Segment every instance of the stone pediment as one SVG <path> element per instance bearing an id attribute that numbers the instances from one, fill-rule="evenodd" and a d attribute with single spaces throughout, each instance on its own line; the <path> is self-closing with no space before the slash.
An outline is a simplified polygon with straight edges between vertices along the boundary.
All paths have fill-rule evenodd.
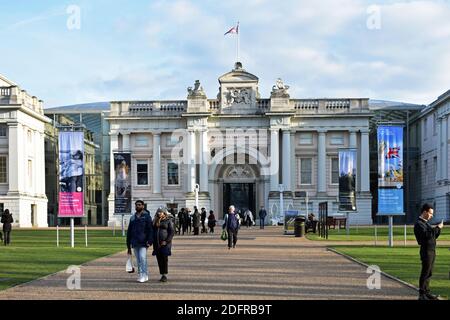
<path id="1" fill-rule="evenodd" d="M 241 63 L 237 62 L 234 69 L 232 71 L 225 74 L 220 77 L 219 78 L 219 83 L 229 83 L 250 82 L 258 82 L 259 78 L 243 69 Z"/>

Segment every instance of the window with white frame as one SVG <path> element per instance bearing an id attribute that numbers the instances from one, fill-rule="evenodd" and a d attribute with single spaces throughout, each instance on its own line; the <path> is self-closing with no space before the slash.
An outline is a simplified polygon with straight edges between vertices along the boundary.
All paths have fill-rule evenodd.
<path id="1" fill-rule="evenodd" d="M 312 183 L 312 158 L 301 158 L 300 161 L 300 184 L 303 185 L 311 185 Z"/>
<path id="2" fill-rule="evenodd" d="M 172 161 L 169 161 L 167 164 L 167 181 L 168 185 L 179 185 L 179 165 L 176 163 Z"/>
<path id="3" fill-rule="evenodd" d="M 7 135 L 8 128 L 6 124 L 0 124 L 0 138 L 4 138 L 8 136 Z"/>
<path id="4" fill-rule="evenodd" d="M 0 183 L 7 183 L 8 181 L 7 163 L 7 156 L 2 156 L 4 155 L 0 156 Z"/>
<path id="5" fill-rule="evenodd" d="M 330 144 L 333 145 L 343 145 L 344 143 L 344 137 L 342 133 L 332 133 L 330 139 Z"/>
<path id="6" fill-rule="evenodd" d="M 31 130 L 27 130 L 27 137 L 28 145 L 31 146 L 32 144 L 32 132 Z"/>
<path id="7" fill-rule="evenodd" d="M 331 161 L 331 184 L 339 184 L 339 158 L 332 158 Z"/>
<path id="8" fill-rule="evenodd" d="M 149 141 L 148 136 L 141 134 L 137 134 L 135 138 L 135 146 L 138 147 L 145 147 L 149 145 Z"/>
<path id="9" fill-rule="evenodd" d="M 148 161 L 146 160 L 136 160 L 137 183 L 137 185 L 145 185 L 145 186 L 149 184 L 149 180 L 148 177 L 149 176 L 148 171 Z"/>
<path id="10" fill-rule="evenodd" d="M 313 134 L 308 132 L 309 133 L 300 133 L 299 138 L 299 144 L 302 145 L 311 145 L 313 142 Z"/>

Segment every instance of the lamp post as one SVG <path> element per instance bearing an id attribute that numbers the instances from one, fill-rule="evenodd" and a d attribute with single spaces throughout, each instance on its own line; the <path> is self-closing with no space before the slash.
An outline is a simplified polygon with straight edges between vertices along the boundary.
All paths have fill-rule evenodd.
<path id="1" fill-rule="evenodd" d="M 199 204 L 199 191 L 200 187 L 199 184 L 196 184 L 194 188 L 195 196 L 195 205 L 197 208 L 198 210 Z"/>
<path id="2" fill-rule="evenodd" d="M 284 186 L 283 184 L 279 184 L 280 198 L 280 213 L 279 218 L 283 219 L 280 221 L 284 221 L 284 205 L 283 196 Z"/>

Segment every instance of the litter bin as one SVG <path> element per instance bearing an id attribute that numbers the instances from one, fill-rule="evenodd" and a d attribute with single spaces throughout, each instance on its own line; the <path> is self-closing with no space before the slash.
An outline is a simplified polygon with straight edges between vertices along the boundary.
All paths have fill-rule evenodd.
<path id="1" fill-rule="evenodd" d="M 294 221 L 294 231 L 295 237 L 304 237 L 305 231 L 305 223 L 306 219 L 304 217 L 298 216 L 300 217 L 296 217 Z"/>

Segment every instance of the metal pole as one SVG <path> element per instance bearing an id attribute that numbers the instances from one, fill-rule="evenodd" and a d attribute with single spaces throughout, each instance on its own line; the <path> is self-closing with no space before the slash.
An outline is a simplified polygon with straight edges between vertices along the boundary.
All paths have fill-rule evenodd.
<path id="1" fill-rule="evenodd" d="M 115 236 L 115 222 L 114 220 L 113 227 L 113 236 Z"/>
<path id="2" fill-rule="evenodd" d="M 87 229 L 87 225 L 85 225 L 85 242 L 87 248 L 88 246 L 88 240 Z"/>
<path id="3" fill-rule="evenodd" d="M 375 232 L 375 246 L 377 246 L 377 224 L 375 224 L 375 230 L 374 228 Z"/>
<path id="4" fill-rule="evenodd" d="M 405 223 L 404 228 L 404 245 L 406 248 L 407 242 L 407 227 Z"/>
<path id="5" fill-rule="evenodd" d="M 70 227 L 71 231 L 70 229 L 71 237 L 71 246 L 73 249 L 75 245 L 74 236 L 74 218 L 70 218 Z"/>
<path id="6" fill-rule="evenodd" d="M 124 214 L 122 214 L 122 222 L 121 226 L 122 230 L 122 235 L 124 238 L 125 234 L 124 221 Z"/>
<path id="7" fill-rule="evenodd" d="M 349 220 L 349 212 L 347 212 L 346 215 L 346 231 L 348 237 L 349 235 L 350 231 L 349 227 L 350 229 Z"/>
<path id="8" fill-rule="evenodd" d="M 393 241 L 393 217 L 391 214 L 389 217 L 389 236 L 388 243 L 389 247 L 393 247 L 394 246 Z"/>
<path id="9" fill-rule="evenodd" d="M 59 225 L 57 225 L 56 228 L 56 234 L 57 238 L 56 243 L 57 247 L 59 247 Z"/>

